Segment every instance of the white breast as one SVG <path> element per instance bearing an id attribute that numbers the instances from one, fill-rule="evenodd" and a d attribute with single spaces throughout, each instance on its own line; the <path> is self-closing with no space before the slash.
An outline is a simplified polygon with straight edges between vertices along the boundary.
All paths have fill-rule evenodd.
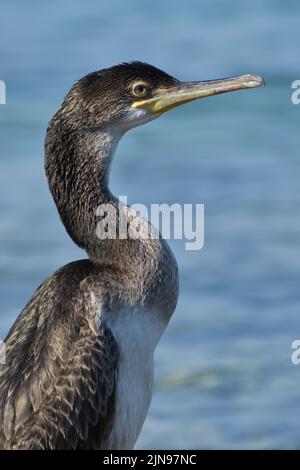
<path id="1" fill-rule="evenodd" d="M 151 401 L 153 376 L 153 356 L 155 348 L 166 326 L 166 322 L 156 313 L 134 309 L 125 309 L 117 312 L 106 314 L 104 319 L 112 332 L 119 346 L 120 356 L 117 380 L 116 403 L 116 410 L 112 430 L 108 442 L 108 449 L 132 449 L 141 431 Z"/>

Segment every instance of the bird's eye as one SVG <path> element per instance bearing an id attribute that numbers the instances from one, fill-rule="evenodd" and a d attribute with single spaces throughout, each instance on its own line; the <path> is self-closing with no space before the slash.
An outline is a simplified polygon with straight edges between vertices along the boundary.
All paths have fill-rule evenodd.
<path id="1" fill-rule="evenodd" d="M 133 84 L 132 89 L 132 94 L 133 96 L 138 98 L 142 98 L 147 96 L 149 92 L 149 87 L 147 83 L 143 82 L 137 82 Z"/>

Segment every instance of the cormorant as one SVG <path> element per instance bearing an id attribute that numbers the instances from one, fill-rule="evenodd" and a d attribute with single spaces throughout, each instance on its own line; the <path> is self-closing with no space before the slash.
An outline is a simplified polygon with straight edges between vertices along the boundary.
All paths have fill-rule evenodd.
<path id="1" fill-rule="evenodd" d="M 62 267 L 42 283 L 19 316 L 6 337 L 6 365 L 0 366 L 0 448 L 11 449 L 132 449 L 143 426 L 152 395 L 153 357 L 154 350 L 174 311 L 178 295 L 178 266 L 164 239 L 151 237 L 151 225 L 131 208 L 124 208 L 128 225 L 134 219 L 149 236 L 142 239 L 102 238 L 96 234 L 98 205 L 105 204 L 117 211 L 117 226 L 120 220 L 118 200 L 111 194 L 108 185 L 108 175 L 111 160 L 119 140 L 126 131 L 155 118 L 178 105 L 203 97 L 262 85 L 264 80 L 260 76 L 250 75 L 212 81 L 182 82 L 146 63 L 134 62 L 119 65 L 92 73 L 82 78 L 72 87 L 48 127 L 45 145 L 45 168 L 50 190 L 65 228 L 73 241 L 87 252 L 88 259 L 73 262 Z"/>

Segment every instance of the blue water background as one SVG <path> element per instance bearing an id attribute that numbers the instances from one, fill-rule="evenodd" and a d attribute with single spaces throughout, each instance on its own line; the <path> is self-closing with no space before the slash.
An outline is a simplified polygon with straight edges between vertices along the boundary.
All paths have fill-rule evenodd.
<path id="1" fill-rule="evenodd" d="M 300 367 L 291 364 L 291 341 L 300 338 L 300 168 L 299 147 L 300 106 L 291 105 L 291 82 L 299 78 L 299 32 L 300 4 L 296 1 L 265 0 L 237 1 L 193 0 L 182 2 L 171 0 L 146 2 L 113 0 L 65 1 L 3 0 L 0 9 L 0 78 L 7 84 L 7 104 L 0 107 L 0 331 L 2 338 L 40 282 L 65 262 L 85 257 L 65 233 L 49 193 L 43 169 L 43 142 L 46 126 L 71 84 L 86 73 L 121 62 L 137 59 L 149 62 L 184 80 L 208 79 L 247 73 L 258 73 L 265 76 L 266 88 L 224 95 L 189 104 L 127 134 L 120 144 L 112 167 L 111 186 L 115 194 L 127 194 L 130 202 L 205 203 L 205 247 L 199 252 L 185 251 L 184 241 L 170 241 L 180 267 L 181 290 L 178 308 L 157 350 L 155 361 L 155 390 L 149 414 L 136 448 L 300 448 Z"/>

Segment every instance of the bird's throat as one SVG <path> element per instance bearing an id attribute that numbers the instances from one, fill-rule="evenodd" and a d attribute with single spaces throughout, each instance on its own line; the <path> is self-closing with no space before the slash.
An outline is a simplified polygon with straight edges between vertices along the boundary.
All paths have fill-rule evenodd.
<path id="1" fill-rule="evenodd" d="M 93 261 L 103 262 L 101 253 L 105 253 L 105 262 L 112 261 L 107 259 L 109 251 L 112 251 L 111 256 L 115 250 L 108 249 L 109 241 L 100 240 L 96 233 L 97 223 L 97 210 L 101 204 L 112 204 L 118 209 L 118 201 L 111 193 L 108 186 L 110 165 L 114 153 L 122 133 L 112 128 L 81 130 L 71 130 L 64 126 L 64 122 L 54 120 L 50 123 L 47 133 L 45 149 L 45 168 L 50 189 L 61 218 L 68 233 L 78 246 L 85 249 Z"/>

